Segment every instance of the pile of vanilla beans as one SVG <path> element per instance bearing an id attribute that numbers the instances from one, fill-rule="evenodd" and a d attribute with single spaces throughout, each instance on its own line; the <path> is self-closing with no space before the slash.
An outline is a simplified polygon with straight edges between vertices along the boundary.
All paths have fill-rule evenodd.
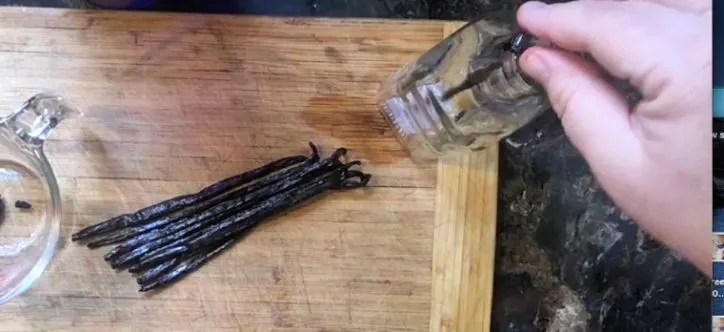
<path id="1" fill-rule="evenodd" d="M 217 182 L 196 193 L 175 197 L 142 209 L 134 213 L 124 214 L 80 230 L 71 237 L 73 241 L 86 241 L 89 248 L 118 244 L 103 257 L 115 269 L 127 269 L 136 276 L 141 291 L 148 291 L 168 285 L 193 271 L 230 246 L 267 218 L 288 210 L 313 197 L 332 189 L 352 189 L 366 186 L 371 176 L 356 169 L 360 164 L 359 160 L 346 163 L 341 160 L 348 150 L 342 148 L 337 149 L 329 158 L 321 159 L 316 147 L 311 142 L 312 156 L 303 155 L 287 157 Z"/>

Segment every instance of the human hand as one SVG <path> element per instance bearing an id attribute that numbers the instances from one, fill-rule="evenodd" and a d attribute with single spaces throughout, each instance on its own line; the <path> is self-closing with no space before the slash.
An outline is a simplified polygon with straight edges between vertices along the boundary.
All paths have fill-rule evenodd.
<path id="1" fill-rule="evenodd" d="M 710 135 L 712 124 L 712 0 L 658 0 L 582 1 L 547 5 L 537 2 L 528 2 L 518 10 L 518 21 L 523 29 L 566 50 L 589 53 L 609 74 L 629 81 L 642 95 L 642 101 L 631 109 L 620 94 L 609 85 L 591 64 L 570 53 L 539 47 L 532 47 L 523 54 L 520 60 L 522 69 L 545 88 L 554 109 L 559 116 L 567 135 L 586 160 L 601 186 L 622 210 L 656 238 L 675 250 L 711 276 L 711 245 L 708 240 L 712 230 L 712 145 Z"/>

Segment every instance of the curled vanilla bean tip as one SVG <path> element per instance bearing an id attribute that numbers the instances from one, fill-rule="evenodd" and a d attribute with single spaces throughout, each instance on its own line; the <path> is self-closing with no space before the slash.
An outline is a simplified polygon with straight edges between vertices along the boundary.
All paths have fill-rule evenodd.
<path id="1" fill-rule="evenodd" d="M 319 151 L 317 147 L 314 143 L 310 142 L 309 141 L 309 146 L 312 151 L 312 156 L 317 158 L 317 160 L 318 160 L 320 156 Z"/>
<path id="2" fill-rule="evenodd" d="M 342 156 L 346 155 L 348 151 L 346 148 L 342 147 L 343 148 L 338 148 L 329 158 L 330 160 L 334 160 L 338 161 Z"/>

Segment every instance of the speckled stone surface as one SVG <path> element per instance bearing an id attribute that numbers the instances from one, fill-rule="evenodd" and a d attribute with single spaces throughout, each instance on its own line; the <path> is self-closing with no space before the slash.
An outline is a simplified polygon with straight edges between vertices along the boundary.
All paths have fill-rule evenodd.
<path id="1" fill-rule="evenodd" d="M 677 255 L 653 240 L 619 210 L 613 204 L 596 183 L 585 162 L 566 138 L 553 112 L 549 112 L 501 143 L 499 218 L 493 322 L 493 331 L 693 331 L 711 330 L 711 281 Z M 243 0 L 159 0 L 156 9 L 180 11 L 305 16 L 470 19 L 484 17 L 510 17 L 520 1 L 514 0 Z M 78 2 L 74 0 L 0 0 L 0 4 L 62 6 Z"/>
<path id="2" fill-rule="evenodd" d="M 651 238 L 617 208 L 599 187 L 582 158 L 566 138 L 555 115 L 550 112 L 502 142 L 499 215 L 498 252 L 496 271 L 498 275 L 496 282 L 507 279 L 522 280 L 517 287 L 533 301 L 540 301 L 539 312 L 534 311 L 531 303 L 523 303 L 521 312 L 512 311 L 508 301 L 516 302 L 516 292 L 497 282 L 494 305 L 506 307 L 494 316 L 497 331 L 700 331 L 710 329 L 711 309 L 710 280 L 674 253 Z"/>

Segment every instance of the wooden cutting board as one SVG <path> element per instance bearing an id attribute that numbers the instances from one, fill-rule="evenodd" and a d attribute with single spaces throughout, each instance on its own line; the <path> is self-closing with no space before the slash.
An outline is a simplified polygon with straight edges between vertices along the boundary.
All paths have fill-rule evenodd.
<path id="1" fill-rule="evenodd" d="M 73 331 L 364 331 L 487 330 L 493 253 L 488 250 L 494 237 L 497 150 L 478 156 L 462 156 L 454 166 L 418 165 L 408 160 L 376 107 L 378 85 L 393 71 L 436 44 L 457 22 L 306 19 L 2 8 L 0 12 L 0 107 L 7 112 L 36 92 L 52 88 L 85 110 L 85 117 L 62 123 L 45 147 L 60 181 L 64 209 L 59 250 L 47 271 L 29 292 L 0 308 L 0 331 L 68 330 Z M 106 249 L 92 251 L 69 240 L 71 232 L 114 215 L 131 211 L 289 154 L 305 153 L 308 140 L 318 144 L 327 154 L 340 145 L 349 148 L 351 157 L 363 160 L 365 171 L 375 174 L 371 188 L 331 195 L 264 224 L 230 250 L 174 286 L 151 296 L 138 293 L 129 273 L 112 271 L 101 258 Z M 438 174 L 448 179 L 436 186 Z M 465 186 L 469 177 L 478 182 Z"/>

